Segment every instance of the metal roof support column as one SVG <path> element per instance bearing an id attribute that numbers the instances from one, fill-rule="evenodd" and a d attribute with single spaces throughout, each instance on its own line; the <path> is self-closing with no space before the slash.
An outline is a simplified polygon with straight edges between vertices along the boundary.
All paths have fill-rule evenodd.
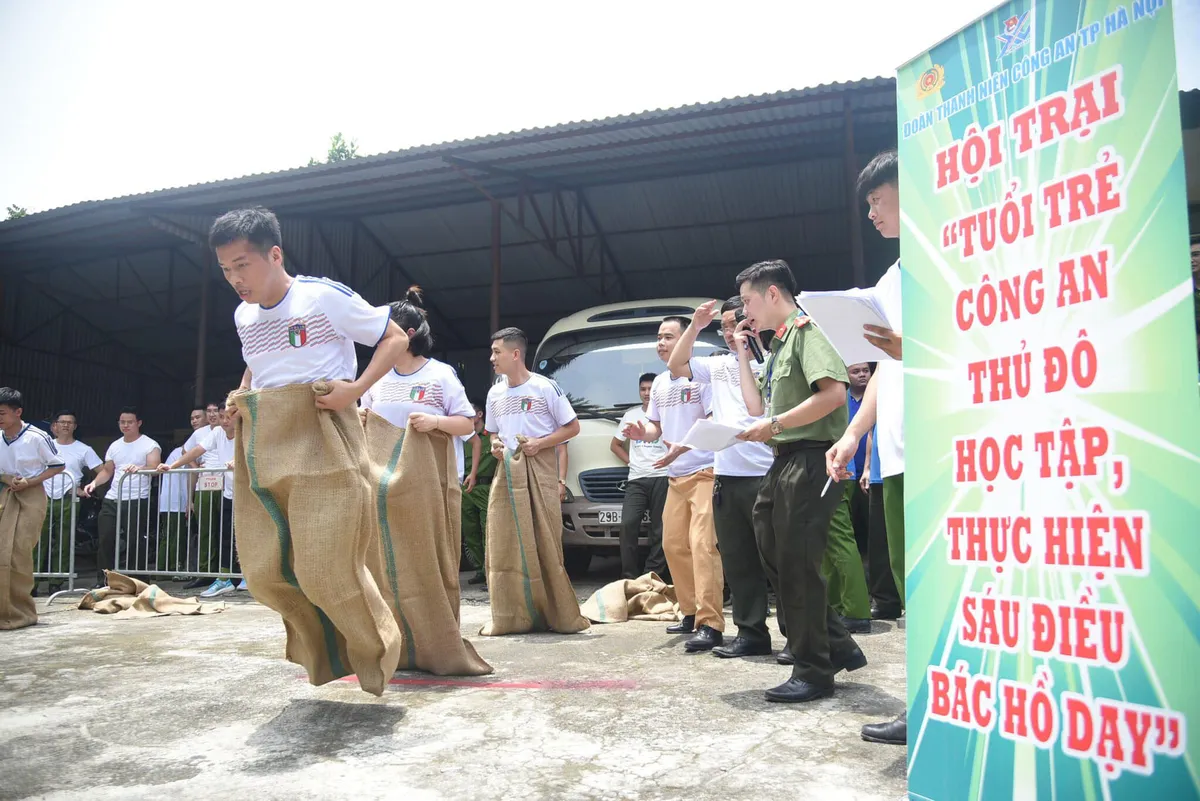
<path id="1" fill-rule="evenodd" d="M 205 402 L 206 347 L 210 285 L 211 265 L 213 256 L 211 250 L 205 249 L 205 260 L 206 268 L 201 277 L 199 313 L 197 340 L 195 388 L 194 403 L 198 406 Z"/>
<path id="2" fill-rule="evenodd" d="M 844 138 L 845 148 L 843 160 L 845 173 L 844 181 L 848 197 L 847 210 L 849 216 L 850 240 L 850 248 L 854 286 L 863 287 L 866 283 L 865 269 L 863 257 L 861 222 L 861 212 L 858 206 L 859 200 L 854 189 L 857 181 L 858 169 L 854 135 L 854 125 L 849 93 L 842 94 L 844 121 Z"/>
<path id="3" fill-rule="evenodd" d="M 501 214 L 501 207 L 499 201 L 493 200 L 491 204 L 491 248 L 492 278 L 490 300 L 490 321 L 491 329 L 489 334 L 500 329 L 500 293 L 502 269 Z"/>

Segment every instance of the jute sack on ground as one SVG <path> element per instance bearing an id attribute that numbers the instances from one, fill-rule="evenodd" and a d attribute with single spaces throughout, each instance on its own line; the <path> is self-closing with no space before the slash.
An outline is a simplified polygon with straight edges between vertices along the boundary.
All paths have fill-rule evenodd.
<path id="1" fill-rule="evenodd" d="M 555 449 L 546 447 L 533 457 L 506 449 L 498 465 L 489 500 L 485 562 L 491 605 L 491 623 L 483 627 L 481 635 L 497 635 L 547 630 L 563 633 L 574 633 L 587 629 L 590 623 L 580 614 L 578 600 L 563 565 L 562 523 Z"/>
<path id="2" fill-rule="evenodd" d="M 373 412 L 366 413 L 366 434 L 380 534 L 369 549 L 369 563 L 376 581 L 399 626 L 402 640 L 399 670 L 419 669 L 438 675 L 474 676 L 490 674 L 493 670 L 461 636 L 459 570 L 461 547 L 461 489 L 458 482 L 454 439 L 441 432 L 426 433 L 398 428 Z"/>
<path id="3" fill-rule="evenodd" d="M 101 614 L 110 614 L 119 619 L 131 619 L 178 615 L 208 615 L 224 611 L 225 603 L 201 603 L 198 598 L 174 598 L 156 585 L 150 585 L 114 571 L 105 571 L 107 586 L 87 592 L 80 601 L 77 608 L 85 610 L 91 609 Z"/>
<path id="4" fill-rule="evenodd" d="M 244 575 L 257 600 L 281 614 L 287 635 L 286 659 L 302 666 L 315 686 L 355 673 L 363 690 L 380 696 L 396 668 L 400 654 L 399 629 L 367 566 L 367 550 L 378 533 L 363 427 L 353 406 L 337 413 L 316 408 L 314 395 L 328 392 L 327 384 L 322 383 L 235 392 L 229 398 L 239 413 L 235 440 L 234 511 L 236 545 Z"/>
<path id="5" fill-rule="evenodd" d="M 679 609 L 674 587 L 663 582 L 656 573 L 651 572 L 634 579 L 619 580 L 608 584 L 595 592 L 581 607 L 582 614 L 591 621 L 597 623 L 612 623 L 633 620 L 658 621 L 674 621 L 679 619 Z"/>
<path id="6" fill-rule="evenodd" d="M 37 621 L 36 607 L 32 595 L 34 584 L 34 568 L 33 551 L 40 537 L 47 506 L 47 496 L 40 486 L 16 493 L 6 485 L 0 491 L 0 630 L 12 630 L 34 625 Z"/>

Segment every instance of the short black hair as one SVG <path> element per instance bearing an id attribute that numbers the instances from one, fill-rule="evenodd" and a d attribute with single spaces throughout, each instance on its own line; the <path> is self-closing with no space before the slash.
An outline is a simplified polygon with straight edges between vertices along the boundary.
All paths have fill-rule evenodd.
<path id="1" fill-rule="evenodd" d="M 478 411 L 486 411 L 485 403 L 477 399 L 473 399 L 471 402 L 472 406 Z"/>
<path id="2" fill-rule="evenodd" d="M 425 357 L 432 353 L 433 338 L 425 310 L 423 293 L 419 286 L 413 285 L 408 290 L 404 300 L 389 303 L 390 317 L 405 333 L 410 328 L 414 329 L 414 334 L 409 337 L 409 350 L 414 356 Z"/>
<path id="3" fill-rule="evenodd" d="M 197 405 L 190 411 L 200 411 L 205 415 L 207 411 L 207 406 L 203 405 Z"/>
<path id="4" fill-rule="evenodd" d="M 219 412 L 224 409 L 225 405 L 223 401 L 214 399 L 206 403 L 204 408 L 206 412 L 209 406 L 215 406 Z"/>
<path id="5" fill-rule="evenodd" d="M 720 313 L 723 314 L 729 311 L 737 311 L 742 309 L 744 305 L 742 299 L 738 294 L 729 298 L 723 302 L 720 309 Z"/>
<path id="6" fill-rule="evenodd" d="M 777 259 L 759 262 L 754 264 L 740 272 L 735 279 L 736 288 L 740 289 L 744 284 L 749 283 L 752 289 L 760 293 L 765 293 L 770 286 L 776 286 L 790 299 L 794 301 L 796 293 L 796 284 L 794 276 L 789 266 L 785 261 Z"/>
<path id="7" fill-rule="evenodd" d="M 15 410 L 19 409 L 23 409 L 23 399 L 22 395 L 18 390 L 8 387 L 0 387 L 0 406 L 7 406 Z"/>
<path id="8" fill-rule="evenodd" d="M 76 423 L 78 423 L 78 417 L 74 411 L 69 409 L 62 409 L 55 413 L 53 420 L 56 422 L 63 416 L 70 416 L 74 418 Z"/>
<path id="9" fill-rule="evenodd" d="M 645 382 L 653 382 L 656 378 L 656 374 L 651 372 L 646 372 L 640 376 L 638 381 L 639 385 Z"/>
<path id="10" fill-rule="evenodd" d="M 130 414 L 134 415 L 136 420 L 141 421 L 142 419 L 141 415 L 136 406 L 125 406 L 120 409 L 119 416 L 126 414 Z"/>
<path id="11" fill-rule="evenodd" d="M 523 355 L 526 353 L 528 345 L 528 339 L 525 333 L 521 329 L 514 327 L 507 327 L 499 330 L 491 335 L 490 342 L 501 341 L 520 350 Z"/>
<path id="12" fill-rule="evenodd" d="M 209 246 L 214 249 L 242 240 L 246 241 L 265 255 L 274 247 L 282 247 L 282 239 L 279 221 L 273 212 L 261 206 L 231 210 L 223 214 L 214 221 L 209 231 Z"/>
<path id="13" fill-rule="evenodd" d="M 679 326 L 681 334 L 689 326 L 691 321 L 686 317 L 675 315 L 663 317 L 662 322 L 675 322 Z"/>
<path id="14" fill-rule="evenodd" d="M 887 149 L 877 154 L 863 169 L 860 173 L 856 184 L 856 193 L 860 201 L 865 202 L 867 196 L 880 187 L 889 184 L 899 187 L 898 174 L 898 158 L 896 149 Z"/>

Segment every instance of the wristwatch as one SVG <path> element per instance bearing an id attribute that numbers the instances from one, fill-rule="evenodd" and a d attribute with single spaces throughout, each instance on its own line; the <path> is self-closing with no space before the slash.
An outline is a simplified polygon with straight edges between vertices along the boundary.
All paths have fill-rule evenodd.
<path id="1" fill-rule="evenodd" d="M 773 434 L 777 435 L 783 433 L 783 428 L 777 416 L 773 416 L 770 420 L 770 429 Z"/>

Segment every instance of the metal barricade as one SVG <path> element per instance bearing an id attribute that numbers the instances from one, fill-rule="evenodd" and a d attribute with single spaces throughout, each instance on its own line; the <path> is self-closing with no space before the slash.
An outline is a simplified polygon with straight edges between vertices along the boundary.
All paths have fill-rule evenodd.
<path id="1" fill-rule="evenodd" d="M 232 482 L 232 471 L 221 468 L 186 468 L 163 473 L 147 469 L 116 477 L 117 500 L 111 507 L 107 500 L 101 512 L 101 545 L 106 546 L 106 528 L 112 525 L 115 535 L 111 562 L 116 572 L 139 577 L 206 577 L 228 579 L 236 583 L 242 576 L 235 549 L 232 500 L 224 494 L 225 482 Z"/>
<path id="2" fill-rule="evenodd" d="M 44 485 L 48 502 L 46 515 L 40 537 L 34 551 L 34 582 L 48 579 L 53 593 L 57 593 L 62 584 L 66 583 L 66 591 L 73 591 L 76 576 L 75 567 L 76 529 L 78 502 L 75 484 L 71 476 L 64 472 L 51 477 Z"/>

